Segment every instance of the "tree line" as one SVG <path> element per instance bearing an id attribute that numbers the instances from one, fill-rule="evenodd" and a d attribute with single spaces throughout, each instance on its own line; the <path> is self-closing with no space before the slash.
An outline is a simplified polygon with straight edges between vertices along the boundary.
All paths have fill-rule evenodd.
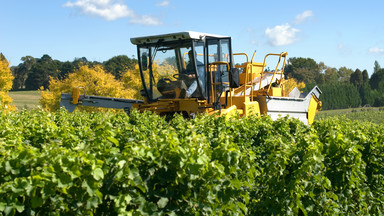
<path id="1" fill-rule="evenodd" d="M 373 74 L 369 77 L 368 71 L 359 69 L 353 70 L 349 68 L 345 67 L 336 68 L 327 66 L 322 62 L 317 63 L 313 58 L 294 57 L 288 59 L 285 71 L 286 78 L 293 78 L 300 82 L 304 82 L 307 86 L 302 90 L 306 92 L 310 91 L 313 86 L 318 85 L 323 93 L 321 97 L 323 104 L 323 109 L 336 109 L 365 106 L 384 106 L 384 68 L 380 67 L 379 63 L 375 60 Z M 50 77 L 60 80 L 64 80 L 70 74 L 77 70 L 83 65 L 93 66 L 97 65 L 101 65 L 106 72 L 112 74 L 117 80 L 121 80 L 124 72 L 128 69 L 134 70 L 137 61 L 134 57 L 130 58 L 125 55 L 116 56 L 104 62 L 88 61 L 86 57 L 76 58 L 72 62 L 68 61 L 63 62 L 53 59 L 48 55 L 44 55 L 40 58 L 35 58 L 31 56 L 26 56 L 21 58 L 22 63 L 16 66 L 10 68 L 14 77 L 12 90 L 36 90 L 42 88 L 47 89 L 49 86 Z"/>
<path id="2" fill-rule="evenodd" d="M 108 60 L 103 62 L 92 61 L 88 61 L 86 57 L 79 58 L 75 58 L 72 62 L 68 61 L 62 62 L 61 61 L 52 59 L 49 55 L 45 54 L 40 58 L 35 58 L 31 56 L 26 56 L 21 58 L 22 63 L 16 66 L 11 67 L 14 78 L 12 90 L 38 90 L 41 86 L 46 90 L 49 86 L 49 82 L 51 77 L 56 79 L 63 80 L 68 77 L 68 75 L 74 72 L 84 65 L 92 66 L 101 65 L 105 71 L 113 75 L 116 79 L 120 79 L 125 71 L 130 69 L 134 69 L 137 60 L 124 55 L 115 56 Z"/>
<path id="3" fill-rule="evenodd" d="M 364 106 L 376 106 L 374 107 L 384 106 L 384 68 L 381 68 L 379 62 L 375 61 L 372 75 L 369 77 L 368 71 L 366 69 L 362 70 L 358 69 L 354 70 L 346 67 L 335 68 L 326 66 L 323 62 L 318 63 L 313 59 L 309 58 L 295 57 L 290 59 L 289 57 L 285 71 L 286 77 L 291 77 L 296 79 L 300 82 L 306 83 L 306 88 L 302 91 L 307 92 L 317 84 L 323 93 L 320 98 L 323 104 L 323 110 L 331 109 L 354 108 Z"/>

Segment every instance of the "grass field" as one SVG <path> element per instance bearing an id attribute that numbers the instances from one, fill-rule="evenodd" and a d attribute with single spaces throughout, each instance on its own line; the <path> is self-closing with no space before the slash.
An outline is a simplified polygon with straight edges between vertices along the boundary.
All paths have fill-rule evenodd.
<path id="1" fill-rule="evenodd" d="M 8 93 L 10 94 L 9 95 L 13 100 L 13 105 L 14 105 L 19 109 L 17 110 L 26 109 L 32 109 L 37 108 L 40 98 L 40 93 L 37 91 L 12 91 Z"/>
<path id="2" fill-rule="evenodd" d="M 360 122 L 366 121 L 378 124 L 383 124 L 384 122 L 384 107 L 369 107 L 367 108 L 354 108 L 348 109 L 330 110 L 320 111 L 316 116 L 316 120 L 319 120 L 328 118 L 333 117 L 346 118 L 351 120 L 362 121 Z"/>

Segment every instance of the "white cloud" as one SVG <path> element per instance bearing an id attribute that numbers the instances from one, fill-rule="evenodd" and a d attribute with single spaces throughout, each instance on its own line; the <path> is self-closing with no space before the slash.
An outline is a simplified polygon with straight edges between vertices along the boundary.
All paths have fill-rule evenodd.
<path id="1" fill-rule="evenodd" d="M 269 39 L 269 43 L 274 46 L 281 46 L 288 45 L 294 43 L 297 39 L 296 33 L 301 31 L 292 27 L 287 23 L 282 25 L 278 25 L 272 28 L 268 28 L 265 30 L 265 34 L 268 38 Z"/>
<path id="2" fill-rule="evenodd" d="M 163 1 L 157 4 L 157 6 L 162 7 L 167 7 L 170 3 L 170 1 L 166 0 L 164 1 Z"/>
<path id="3" fill-rule="evenodd" d="M 113 0 L 78 0 L 74 2 L 68 2 L 63 5 L 65 7 L 75 8 L 79 9 L 82 13 L 89 15 L 93 15 L 101 17 L 109 21 L 114 20 L 125 17 L 130 17 L 134 16 L 134 12 L 128 8 L 126 4 L 119 3 Z"/>
<path id="4" fill-rule="evenodd" d="M 313 12 L 311 10 L 307 10 L 302 13 L 297 15 L 295 20 L 294 23 L 295 24 L 299 24 L 304 22 L 310 17 L 314 16 Z"/>
<path id="5" fill-rule="evenodd" d="M 291 24 L 287 23 L 286 24 L 278 25 L 272 28 L 268 28 L 265 30 L 265 34 L 268 38 L 270 44 L 274 46 L 282 46 L 291 44 L 297 41 L 298 40 L 297 35 L 297 33 L 301 31 L 300 30 L 292 27 Z M 297 15 L 293 23 L 294 25 L 299 24 L 304 22 L 310 17 L 314 16 L 313 12 L 311 10 L 307 10 Z"/>
<path id="6" fill-rule="evenodd" d="M 130 23 L 145 25 L 159 25 L 162 23 L 158 19 L 149 15 L 137 15 L 133 10 L 129 9 L 127 5 L 118 0 L 77 0 L 73 2 L 69 1 L 62 6 L 67 7 L 78 9 L 82 13 L 88 15 L 92 15 L 101 17 L 109 21 L 115 20 L 121 18 L 129 18 L 131 19 Z M 164 1 L 163 4 L 169 3 L 169 1 Z"/>
<path id="7" fill-rule="evenodd" d="M 374 47 L 372 49 L 371 47 L 368 51 L 369 53 L 380 54 L 378 55 L 384 54 L 384 49 L 382 48 Z"/>
<path id="8" fill-rule="evenodd" d="M 157 26 L 163 24 L 156 18 L 148 15 L 145 15 L 141 16 L 136 16 L 129 22 L 136 24 L 149 25 L 153 26 Z"/>

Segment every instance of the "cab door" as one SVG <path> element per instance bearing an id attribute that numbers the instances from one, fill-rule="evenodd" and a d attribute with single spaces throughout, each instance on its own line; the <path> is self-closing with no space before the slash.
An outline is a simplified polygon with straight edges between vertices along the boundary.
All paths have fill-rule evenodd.
<path id="1" fill-rule="evenodd" d="M 207 37 L 205 45 L 205 57 L 207 76 L 207 81 L 208 103 L 213 104 L 215 109 L 221 109 L 220 98 L 225 91 L 229 90 L 229 72 L 233 67 L 232 62 L 231 37 L 219 38 Z"/>

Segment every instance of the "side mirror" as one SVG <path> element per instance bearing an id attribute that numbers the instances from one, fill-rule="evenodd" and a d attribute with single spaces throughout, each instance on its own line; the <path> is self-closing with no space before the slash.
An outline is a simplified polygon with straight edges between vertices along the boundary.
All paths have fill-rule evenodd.
<path id="1" fill-rule="evenodd" d="M 237 68 L 231 68 L 229 72 L 229 78 L 230 88 L 238 88 L 240 85 L 239 73 L 239 69 Z"/>
<path id="2" fill-rule="evenodd" d="M 144 71 L 148 69 L 148 54 L 145 52 L 144 52 L 141 57 L 141 63 L 143 72 Z"/>

